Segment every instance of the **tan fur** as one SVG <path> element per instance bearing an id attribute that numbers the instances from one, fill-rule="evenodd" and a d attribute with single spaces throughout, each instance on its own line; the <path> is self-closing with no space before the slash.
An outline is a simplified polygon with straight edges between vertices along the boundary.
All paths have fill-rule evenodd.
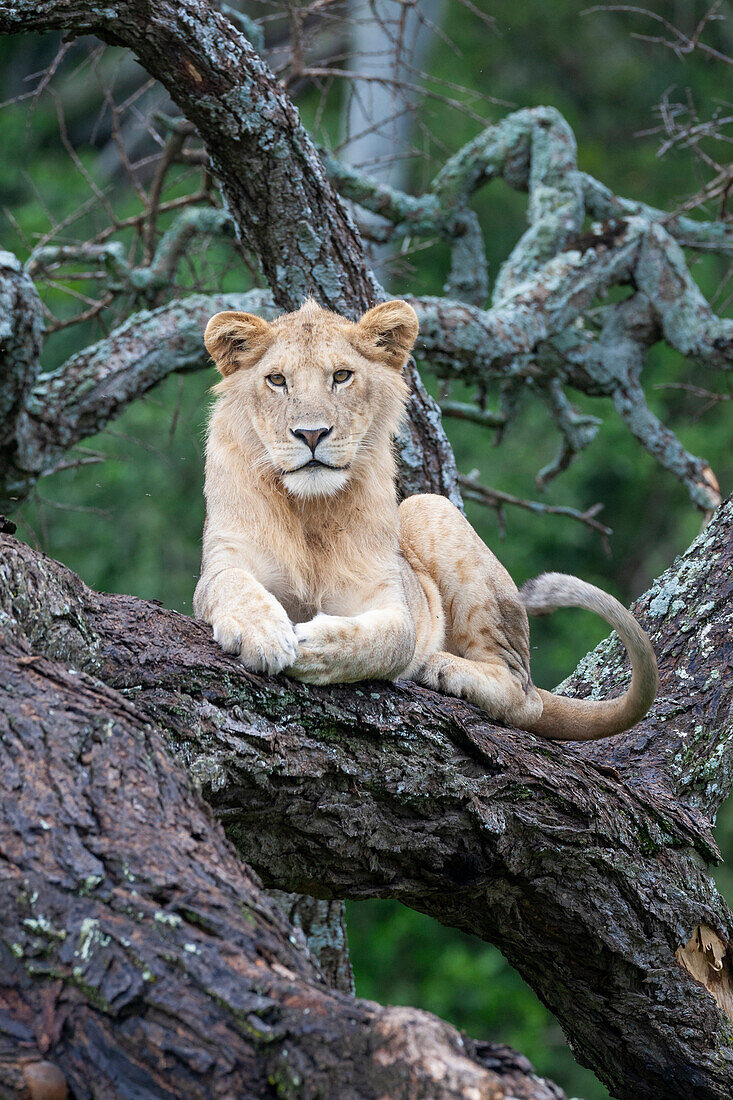
<path id="1" fill-rule="evenodd" d="M 194 598 L 194 614 L 212 625 L 216 640 L 252 670 L 291 675 L 316 684 L 372 678 L 409 678 L 472 701 L 495 719 L 551 737 L 581 740 L 626 729 L 646 713 L 656 691 L 656 662 L 646 635 L 617 600 L 575 578 L 548 573 L 518 592 L 508 573 L 449 500 L 435 495 L 413 496 L 397 506 L 393 441 L 409 396 L 402 372 L 417 333 L 417 316 L 404 301 L 375 306 L 356 324 L 310 303 L 270 324 L 249 314 L 229 312 L 216 315 L 207 325 L 205 344 L 222 372 L 208 433 L 205 492 L 207 509 L 201 577 Z M 591 608 L 617 628 L 632 658 L 632 684 L 626 695 L 604 702 L 565 699 L 537 689 L 530 678 L 528 612 L 541 614 L 562 605 Z"/>

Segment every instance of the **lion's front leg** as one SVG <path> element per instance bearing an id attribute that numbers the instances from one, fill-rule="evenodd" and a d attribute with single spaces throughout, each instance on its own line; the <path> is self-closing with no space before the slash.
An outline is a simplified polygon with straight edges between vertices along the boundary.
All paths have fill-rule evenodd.
<path id="1" fill-rule="evenodd" d="M 285 673 L 305 682 L 317 684 L 352 682 L 364 679 L 396 679 L 410 663 L 415 647 L 415 630 L 412 618 L 406 606 L 400 605 L 371 610 L 351 616 L 320 614 L 310 621 L 297 625 L 295 629 L 298 647 L 296 659 Z"/>
<path id="2" fill-rule="evenodd" d="M 243 570 L 233 570 L 227 575 L 219 576 L 210 588 L 204 608 L 197 611 L 198 617 L 211 624 L 214 638 L 224 651 L 236 655 L 250 671 L 275 675 L 282 671 L 297 654 L 297 643 L 294 628 L 285 611 L 274 596 Z"/>
<path id="3" fill-rule="evenodd" d="M 211 624 L 214 638 L 224 651 L 237 655 L 248 670 L 275 675 L 282 671 L 296 657 L 297 645 L 294 628 L 284 608 L 277 599 L 242 563 L 256 563 L 256 557 L 241 545 L 233 546 L 225 542 L 221 546 L 209 536 L 201 576 L 196 588 L 193 605 L 195 617 Z"/>

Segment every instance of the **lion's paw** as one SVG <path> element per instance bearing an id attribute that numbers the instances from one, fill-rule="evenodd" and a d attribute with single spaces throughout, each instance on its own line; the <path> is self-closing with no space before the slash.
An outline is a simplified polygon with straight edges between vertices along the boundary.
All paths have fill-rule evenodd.
<path id="1" fill-rule="evenodd" d="M 307 683 L 322 684 L 340 682 L 356 678 L 347 670 L 348 655 L 345 650 L 346 632 L 342 619 L 336 616 L 319 614 L 312 620 L 299 624 L 295 628 L 298 648 L 296 658 L 287 670 L 288 674 Z"/>
<path id="2" fill-rule="evenodd" d="M 293 662 L 297 652 L 297 640 L 294 628 L 283 610 L 282 616 L 267 616 L 254 622 L 241 614 L 218 617 L 213 624 L 214 638 L 225 652 L 236 654 L 249 671 L 276 675 Z"/>

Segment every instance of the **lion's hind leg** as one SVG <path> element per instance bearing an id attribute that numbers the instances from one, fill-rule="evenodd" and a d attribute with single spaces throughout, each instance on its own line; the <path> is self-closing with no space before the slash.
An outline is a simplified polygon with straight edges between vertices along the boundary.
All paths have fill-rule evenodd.
<path id="1" fill-rule="evenodd" d="M 543 704 L 532 682 L 529 664 L 529 624 L 511 577 L 456 507 L 441 496 L 424 495 L 407 498 L 400 506 L 402 550 L 407 559 L 426 572 L 438 588 L 446 620 L 445 642 L 441 651 L 428 654 L 421 666 L 413 671 L 412 678 L 435 689 L 464 698 L 485 710 L 494 719 L 520 727 L 539 718 Z"/>
<path id="2" fill-rule="evenodd" d="M 451 653 L 441 651 L 432 655 L 414 675 L 416 681 L 439 691 L 462 698 L 478 706 L 492 718 L 505 724 L 524 728 L 525 723 L 535 721 L 542 714 L 542 703 L 536 690 L 531 683 L 525 687 L 520 680 L 502 661 L 480 660 L 470 660 Z"/>

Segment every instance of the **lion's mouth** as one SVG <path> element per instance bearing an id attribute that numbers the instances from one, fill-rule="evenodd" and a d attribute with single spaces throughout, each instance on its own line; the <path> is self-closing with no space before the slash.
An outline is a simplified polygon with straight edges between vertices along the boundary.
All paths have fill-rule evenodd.
<path id="1" fill-rule="evenodd" d="M 348 464 L 343 466 L 332 465 L 313 458 L 299 467 L 289 471 L 284 471 L 287 473 L 291 473 L 300 472 L 304 470 L 319 469 L 325 469 L 335 471 L 343 471 L 349 468 Z"/>

